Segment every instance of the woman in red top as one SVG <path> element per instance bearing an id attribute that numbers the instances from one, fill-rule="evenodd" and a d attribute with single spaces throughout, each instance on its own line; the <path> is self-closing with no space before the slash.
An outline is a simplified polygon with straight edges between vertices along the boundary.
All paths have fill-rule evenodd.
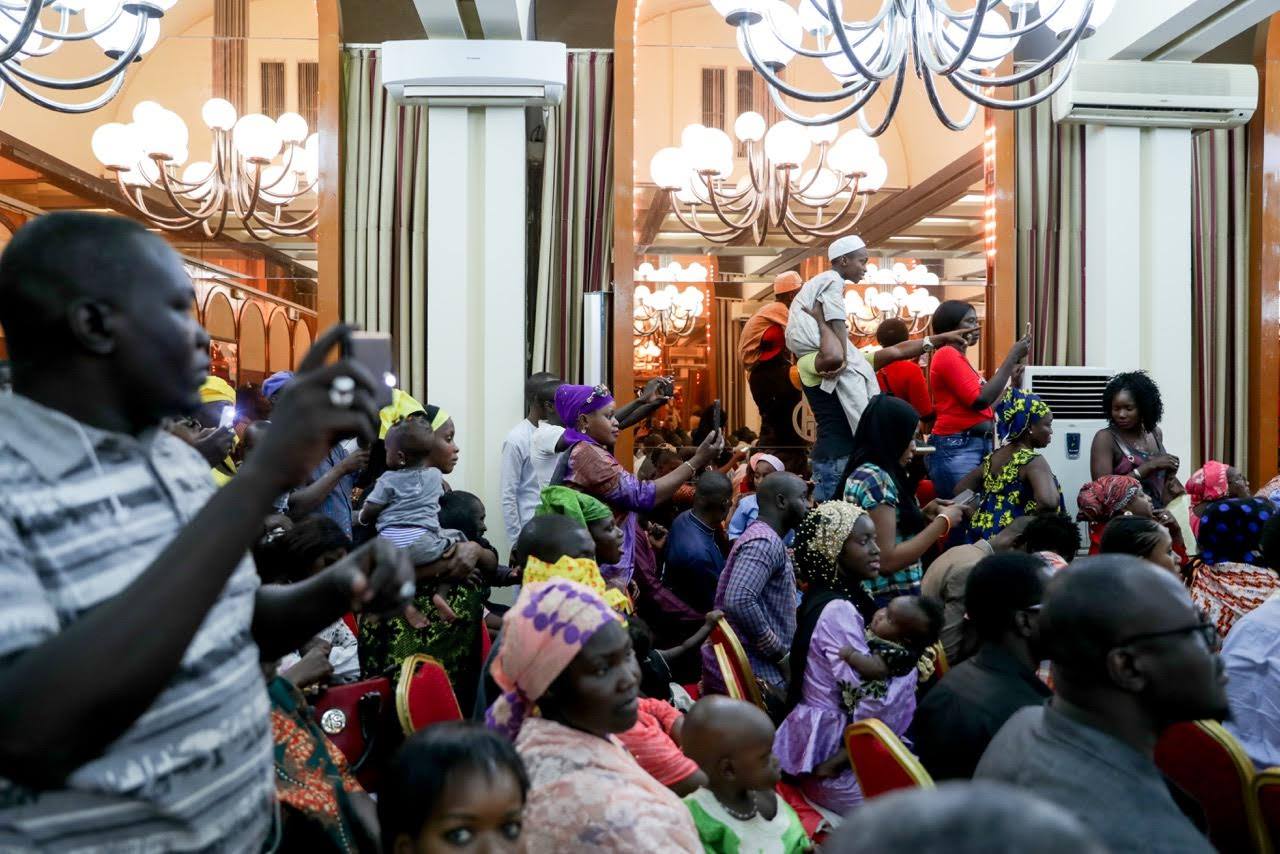
<path id="1" fill-rule="evenodd" d="M 953 498 L 957 482 L 981 464 L 986 455 L 993 451 L 994 414 L 991 408 L 1003 393 L 1017 365 L 1027 357 L 1031 346 L 1030 334 L 1016 342 L 990 380 L 985 381 L 964 356 L 968 347 L 978 343 L 981 332 L 975 308 L 961 299 L 942 302 L 933 315 L 932 328 L 935 334 L 957 331 L 968 333 L 964 340 L 939 347 L 933 356 L 930 367 L 929 380 L 935 415 L 931 441 L 936 450 L 929 458 L 930 475 L 939 498 Z"/>

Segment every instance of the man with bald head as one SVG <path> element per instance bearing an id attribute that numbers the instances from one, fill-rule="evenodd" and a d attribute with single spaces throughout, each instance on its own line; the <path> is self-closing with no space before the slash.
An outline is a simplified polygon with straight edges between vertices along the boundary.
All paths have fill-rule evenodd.
<path id="1" fill-rule="evenodd" d="M 1162 730 L 1177 722 L 1226 718 L 1228 709 L 1216 630 L 1193 605 L 1185 588 L 1171 575 L 1136 557 L 1108 555 L 1079 561 L 1057 575 L 1047 589 L 1039 623 L 1041 639 L 1051 659 L 1055 695 L 1046 707 L 1025 709 L 1014 715 L 996 736 L 980 761 L 974 778 L 1007 781 L 1072 811 L 1114 852 L 1213 852 L 1208 841 L 1179 809 L 1152 758 Z"/>
<path id="2" fill-rule="evenodd" d="M 790 676 L 788 660 L 796 625 L 796 587 L 793 567 L 783 538 L 800 523 L 808 510 L 807 485 L 794 474 L 779 472 L 766 476 L 758 486 L 759 516 L 735 542 L 719 578 L 713 603 L 715 609 L 723 611 L 730 625 L 741 640 L 755 675 L 779 697 L 784 697 Z M 713 650 L 709 644 L 703 647 L 703 693 L 727 693 Z"/>
<path id="3" fill-rule="evenodd" d="M 748 373 L 748 382 L 752 397 L 761 415 L 761 430 L 759 447 L 781 455 L 785 459 L 798 453 L 802 461 L 804 441 L 795 430 L 793 417 L 796 406 L 801 402 L 801 392 L 791 383 L 790 370 L 793 363 L 785 341 L 785 333 L 789 315 L 789 307 L 803 284 L 801 276 L 796 271 L 787 271 L 775 276 L 772 290 L 774 299 L 755 312 L 744 325 L 739 345 L 739 356 Z"/>

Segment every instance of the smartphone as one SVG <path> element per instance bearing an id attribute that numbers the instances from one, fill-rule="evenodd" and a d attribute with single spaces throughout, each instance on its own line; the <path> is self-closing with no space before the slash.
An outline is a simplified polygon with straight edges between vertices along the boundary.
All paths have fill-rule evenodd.
<path id="1" fill-rule="evenodd" d="M 719 398 L 712 403 L 712 427 L 715 432 L 721 432 L 723 428 L 723 411 Z"/>
<path id="2" fill-rule="evenodd" d="M 953 502 L 958 505 L 965 505 L 973 507 L 977 506 L 979 500 L 977 494 L 970 490 L 966 490 L 954 496 Z"/>
<path id="3" fill-rule="evenodd" d="M 231 404 L 227 404 L 223 409 L 219 421 L 218 428 L 223 430 L 230 429 L 234 426 L 237 414 L 235 406 Z"/>
<path id="4" fill-rule="evenodd" d="M 384 333 L 362 332 L 351 332 L 344 347 L 343 356 L 363 365 L 375 381 L 374 403 L 380 409 L 392 404 L 393 400 L 392 391 L 398 382 L 394 371 L 392 341 L 390 335 Z"/>

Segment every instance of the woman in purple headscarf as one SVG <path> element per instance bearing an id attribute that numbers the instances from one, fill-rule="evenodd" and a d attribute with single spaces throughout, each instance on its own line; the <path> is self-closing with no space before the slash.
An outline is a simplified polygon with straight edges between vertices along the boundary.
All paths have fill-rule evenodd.
<path id="1" fill-rule="evenodd" d="M 677 489 L 716 458 L 724 445 L 719 433 L 708 434 L 690 461 L 682 463 L 674 472 L 654 481 L 641 481 L 623 468 L 611 452 L 619 432 L 613 396 L 606 386 L 561 385 L 555 393 L 556 411 L 565 429 L 563 441 L 569 447 L 552 482 L 576 488 L 605 502 L 614 513 L 615 521 L 624 533 L 623 553 L 619 563 L 600 567 L 603 578 L 611 586 L 625 591 L 633 574 L 636 545 L 641 532 L 636 512 L 645 513 L 670 499 Z"/>

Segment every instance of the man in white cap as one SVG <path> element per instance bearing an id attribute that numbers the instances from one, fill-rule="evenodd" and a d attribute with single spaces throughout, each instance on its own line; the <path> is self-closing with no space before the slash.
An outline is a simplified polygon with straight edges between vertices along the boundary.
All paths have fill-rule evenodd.
<path id="1" fill-rule="evenodd" d="M 790 380 L 792 358 L 786 346 L 785 335 L 789 314 L 789 307 L 804 282 L 796 271 L 786 271 L 775 278 L 773 285 L 774 300 L 761 308 L 745 323 L 739 345 L 739 356 L 748 373 L 749 388 L 761 416 L 761 429 L 759 446 L 794 462 L 793 470 L 802 470 L 805 442 L 794 428 L 793 415 L 802 395 Z"/>
<path id="2" fill-rule="evenodd" d="M 847 284 L 860 282 L 867 271 L 868 253 L 863 239 L 849 234 L 834 241 L 827 251 L 832 268 L 805 283 L 794 299 L 787 326 L 786 343 L 796 359 L 803 392 L 813 411 L 817 427 L 817 440 L 811 452 L 815 501 L 834 499 L 853 448 L 853 438 L 857 424 L 871 397 L 881 392 L 874 372 L 898 360 L 917 358 L 934 347 L 934 339 L 910 340 L 876 351 L 873 366 L 849 340 L 844 295 Z"/>

